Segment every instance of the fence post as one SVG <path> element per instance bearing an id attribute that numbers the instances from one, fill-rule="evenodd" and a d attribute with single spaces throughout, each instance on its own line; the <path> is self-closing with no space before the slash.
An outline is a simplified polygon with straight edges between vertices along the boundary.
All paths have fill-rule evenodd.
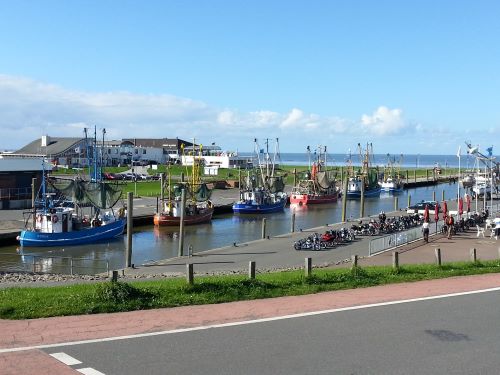
<path id="1" fill-rule="evenodd" d="M 189 263 L 187 264 L 186 265 L 186 280 L 189 285 L 192 285 L 194 281 L 193 263 Z"/>
<path id="2" fill-rule="evenodd" d="M 262 239 L 265 239 L 266 237 L 266 223 L 267 219 L 265 218 L 263 218 L 262 221 L 262 229 L 261 227 L 262 233 Z"/>
<path id="3" fill-rule="evenodd" d="M 250 261 L 249 264 L 249 270 L 248 277 L 251 279 L 255 279 L 256 266 L 256 262 L 254 261 Z"/>
<path id="4" fill-rule="evenodd" d="M 440 248 L 435 248 L 435 254 L 436 262 L 438 266 L 441 266 L 441 252 Z"/>
<path id="5" fill-rule="evenodd" d="M 475 263 L 476 261 L 477 263 L 477 253 L 476 248 L 471 248 L 470 251 L 470 257 L 471 261 Z"/>
<path id="6" fill-rule="evenodd" d="M 306 258 L 305 259 L 305 276 L 307 277 L 311 276 L 312 272 L 312 258 L 308 257 Z"/>
<path id="7" fill-rule="evenodd" d="M 354 268 L 358 267 L 358 255 L 354 254 L 351 256 L 352 268 Z"/>
<path id="8" fill-rule="evenodd" d="M 399 253 L 396 251 L 395 250 L 392 254 L 392 263 L 393 269 L 398 270 L 399 268 Z"/>

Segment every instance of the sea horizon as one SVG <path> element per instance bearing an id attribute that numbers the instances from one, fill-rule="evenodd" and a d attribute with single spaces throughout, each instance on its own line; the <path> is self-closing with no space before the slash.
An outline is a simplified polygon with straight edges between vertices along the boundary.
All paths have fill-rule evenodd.
<path id="1" fill-rule="evenodd" d="M 458 155 L 414 154 L 400 155 L 390 154 L 390 158 L 394 165 L 403 168 L 432 168 L 436 166 L 443 168 L 459 168 L 459 159 Z M 315 161 L 316 157 L 312 152 L 310 156 L 306 153 L 291 153 L 281 152 L 278 162 L 284 165 L 291 165 L 306 166 Z M 348 164 L 349 154 L 335 154 L 327 154 L 326 161 L 328 166 L 344 166 Z M 373 154 L 371 159 L 372 165 L 382 167 L 388 165 L 389 159 L 388 154 Z M 475 157 L 468 154 L 462 154 L 460 157 L 460 167 L 464 169 L 474 168 L 475 162 Z M 351 154 L 352 165 L 356 166 L 360 166 L 361 162 L 359 154 Z M 250 157 L 256 154 L 249 152 L 239 152 L 240 156 Z M 495 160 L 500 160 L 496 156 Z M 270 153 L 271 158 L 274 156 Z"/>

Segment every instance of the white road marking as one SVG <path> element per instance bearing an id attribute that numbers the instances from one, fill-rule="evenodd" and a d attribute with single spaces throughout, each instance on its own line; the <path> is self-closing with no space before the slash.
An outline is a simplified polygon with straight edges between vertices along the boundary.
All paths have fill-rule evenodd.
<path id="1" fill-rule="evenodd" d="M 69 366 L 79 364 L 83 363 L 82 362 L 70 356 L 63 352 L 59 352 L 57 353 L 53 353 L 49 355 L 51 356 L 63 363 Z"/>
<path id="2" fill-rule="evenodd" d="M 105 375 L 105 374 L 99 371 L 92 368 L 83 368 L 81 369 L 77 369 L 75 370 L 83 374 L 88 375 Z"/>
<path id="3" fill-rule="evenodd" d="M 416 298 L 363 305 L 301 313 L 289 315 L 266 318 L 228 323 L 218 324 L 188 328 L 170 330 L 129 335 L 77 341 L 51 344 L 37 345 L 26 347 L 0 349 L 0 353 L 16 352 L 37 349 L 43 349 L 67 346 L 106 342 L 154 336 L 171 334 L 198 331 L 210 329 L 244 325 L 274 321 L 304 317 L 348 311 L 365 309 L 367 308 L 387 306 L 415 302 L 454 297 L 500 291 L 500 287 L 486 289 L 433 296 Z"/>

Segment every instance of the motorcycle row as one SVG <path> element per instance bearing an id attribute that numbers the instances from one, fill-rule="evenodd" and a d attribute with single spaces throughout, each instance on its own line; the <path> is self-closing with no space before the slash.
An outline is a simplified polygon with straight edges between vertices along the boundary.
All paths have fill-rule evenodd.
<path id="1" fill-rule="evenodd" d="M 352 225 L 350 229 L 343 227 L 337 230 L 329 230 L 322 234 L 314 233 L 304 238 L 294 242 L 294 246 L 295 250 L 316 250 L 331 249 L 341 244 L 345 244 L 353 241 L 358 236 L 387 234 L 405 230 L 422 224 L 423 220 L 423 215 L 413 214 L 412 215 L 386 218 L 385 215 L 380 216 L 378 221 L 373 219 L 366 223 L 361 221 L 356 224 Z"/>
<path id="2" fill-rule="evenodd" d="M 456 234 L 460 232 L 464 232 L 477 225 L 482 225 L 489 216 L 488 210 L 479 213 L 475 213 L 470 216 L 471 217 L 463 218 L 454 222 L 451 234 Z M 441 229 L 441 233 L 446 234 L 448 231 L 448 227 L 445 223 Z"/>
<path id="3" fill-rule="evenodd" d="M 337 230 L 329 230 L 322 234 L 316 233 L 318 232 L 312 234 L 307 237 L 294 242 L 294 246 L 295 250 L 322 250 L 331 249 L 341 244 L 349 243 L 355 239 L 355 235 L 353 231 L 347 228 L 343 227 Z"/>

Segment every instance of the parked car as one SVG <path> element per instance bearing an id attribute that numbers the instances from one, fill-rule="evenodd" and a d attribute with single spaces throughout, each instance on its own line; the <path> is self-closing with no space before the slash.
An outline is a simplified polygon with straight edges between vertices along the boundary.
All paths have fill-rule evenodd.
<path id="1" fill-rule="evenodd" d="M 429 211 L 434 211 L 435 207 L 437 203 L 436 201 L 427 201 L 423 200 L 420 202 L 410 206 L 406 208 L 407 213 L 423 213 L 424 210 L 427 205 L 429 209 Z"/>

